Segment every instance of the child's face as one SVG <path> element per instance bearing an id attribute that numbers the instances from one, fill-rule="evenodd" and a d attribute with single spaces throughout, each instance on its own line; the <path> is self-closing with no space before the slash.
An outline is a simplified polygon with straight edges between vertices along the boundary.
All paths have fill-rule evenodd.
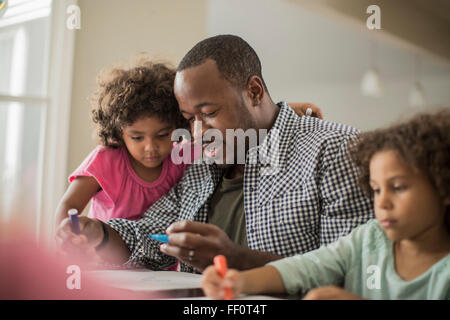
<path id="1" fill-rule="evenodd" d="M 165 158 L 170 155 L 172 147 L 171 134 L 175 127 L 162 121 L 156 117 L 146 117 L 137 120 L 131 125 L 123 128 L 123 140 L 129 152 L 134 159 L 147 168 L 154 168 L 160 166 Z"/>
<path id="2" fill-rule="evenodd" d="M 445 212 L 444 207 L 435 189 L 427 177 L 422 173 L 408 165 L 395 151 L 383 151 L 375 154 L 372 158 L 370 164 L 370 179 L 371 186 L 374 192 L 374 204 L 376 217 L 384 229 L 388 237 L 395 241 L 407 239 L 415 239 L 426 231 L 435 228 L 441 228 L 444 223 L 444 216 Z"/>

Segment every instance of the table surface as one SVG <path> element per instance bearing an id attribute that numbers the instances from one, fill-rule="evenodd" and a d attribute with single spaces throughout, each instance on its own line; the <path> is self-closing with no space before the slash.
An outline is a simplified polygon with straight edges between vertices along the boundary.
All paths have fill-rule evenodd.
<path id="1" fill-rule="evenodd" d="M 140 298 L 144 299 L 169 299 L 167 300 L 176 299 L 185 299 L 189 300 L 189 298 L 205 298 L 202 288 L 194 288 L 192 289 L 175 289 L 165 290 L 145 291 L 141 291 L 138 293 Z M 292 300 L 298 300 L 302 298 L 298 295 L 274 294 L 266 294 L 263 296 L 272 297 L 277 299 Z M 131 290 L 119 289 L 124 292 L 124 298 L 128 294 L 133 295 L 137 292 Z M 260 299 L 261 295 L 258 295 L 258 300 Z"/>
<path id="2" fill-rule="evenodd" d="M 200 288 L 189 288 L 171 289 L 163 290 L 159 289 L 153 290 L 139 290 L 137 291 L 130 288 L 119 288 L 114 286 L 110 286 L 104 283 L 105 282 L 99 284 L 103 285 L 108 288 L 112 288 L 119 293 L 124 299 L 137 297 L 139 299 L 178 299 L 201 298 L 205 298 L 204 291 Z M 285 294 L 269 294 L 261 294 L 269 299 L 271 297 L 279 299 L 297 300 L 301 298 L 301 297 L 297 295 L 293 296 Z M 110 270 L 100 270 L 103 271 L 117 271 L 117 269 L 112 269 Z M 139 271 L 138 269 L 134 270 L 127 269 L 123 271 Z M 258 295 L 257 299 L 264 298 Z M 148 271 L 144 269 L 143 272 Z M 97 270 L 91 270 L 94 271 L 99 271 Z"/>

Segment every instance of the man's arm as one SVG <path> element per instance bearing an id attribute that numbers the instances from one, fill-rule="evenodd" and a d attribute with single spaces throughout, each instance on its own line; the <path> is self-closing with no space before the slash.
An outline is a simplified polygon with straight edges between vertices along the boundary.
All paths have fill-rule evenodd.
<path id="1" fill-rule="evenodd" d="M 124 263 L 128 260 L 130 256 L 130 252 L 128 248 L 123 240 L 116 231 L 104 223 L 97 219 L 91 219 L 92 227 L 96 229 L 95 233 L 101 235 L 98 240 L 94 243 L 94 247 L 96 247 L 103 243 L 105 243 L 102 247 L 95 251 L 101 259 L 110 263 L 119 265 Z"/>
<path id="2" fill-rule="evenodd" d="M 161 253 L 157 242 L 148 238 L 148 234 L 159 233 L 165 233 L 167 227 L 178 219 L 179 205 L 179 194 L 182 188 L 181 184 L 179 183 L 147 210 L 140 220 L 134 221 L 123 219 L 110 219 L 106 224 L 97 219 L 93 219 L 86 217 L 79 217 L 79 223 L 81 234 L 78 235 L 72 232 L 69 217 L 63 220 L 57 230 L 56 235 L 56 242 L 62 250 L 72 254 L 82 255 L 92 260 L 100 258 L 105 262 L 117 265 L 144 266 L 158 270 L 171 266 L 177 261 L 173 258 Z"/>
<path id="3" fill-rule="evenodd" d="M 357 182 L 358 173 L 356 168 L 352 164 L 348 156 L 348 142 L 356 138 L 356 132 L 348 136 L 335 142 L 330 142 L 330 149 L 335 149 L 336 154 L 333 158 L 330 156 L 325 174 L 320 182 L 320 187 L 322 202 L 322 208 L 320 220 L 320 245 L 328 244 L 334 242 L 340 237 L 348 234 L 352 229 L 374 217 L 372 201 L 366 197 Z"/>
<path id="4" fill-rule="evenodd" d="M 255 268 L 263 266 L 268 263 L 285 258 L 282 256 L 278 255 L 267 252 L 264 252 L 241 247 L 238 247 L 234 255 L 234 266 L 231 266 L 240 270 L 246 270 Z"/>
<path id="5" fill-rule="evenodd" d="M 187 220 L 177 222 L 171 225 L 167 231 L 169 235 L 169 243 L 161 245 L 161 251 L 167 254 L 175 257 L 191 265 L 198 270 L 202 271 L 208 266 L 212 264 L 215 256 L 221 254 L 226 256 L 230 268 L 234 268 L 239 270 L 243 270 L 262 266 L 269 262 L 283 258 L 280 256 L 266 252 L 262 252 L 242 247 L 232 242 L 223 230 L 212 224 L 201 223 Z"/>
<path id="6" fill-rule="evenodd" d="M 130 253 L 127 261 L 124 261 L 125 265 L 136 266 L 144 266 L 156 270 L 161 270 L 174 264 L 177 261 L 172 257 L 162 254 L 160 250 L 160 243 L 147 237 L 152 234 L 166 233 L 166 229 L 174 222 L 178 220 L 178 214 L 180 210 L 180 197 L 182 190 L 182 180 L 180 182 L 151 206 L 144 214 L 141 219 L 134 221 L 123 219 L 112 219 L 107 222 L 108 226 L 115 231 L 114 232 L 125 244 Z M 117 238 L 116 244 L 120 241 Z"/>

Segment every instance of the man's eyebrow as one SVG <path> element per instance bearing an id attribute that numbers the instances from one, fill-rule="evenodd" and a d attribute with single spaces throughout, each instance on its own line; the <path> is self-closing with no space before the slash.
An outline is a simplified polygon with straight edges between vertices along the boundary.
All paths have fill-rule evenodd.
<path id="1" fill-rule="evenodd" d="M 204 102 L 200 103 L 194 106 L 194 108 L 201 108 L 205 106 L 212 105 L 212 106 L 216 106 L 218 105 L 217 103 L 207 102 Z"/>
<path id="2" fill-rule="evenodd" d="M 218 106 L 218 104 L 217 103 L 207 102 L 204 102 L 200 103 L 194 106 L 194 108 L 199 109 L 206 106 Z M 189 112 L 184 110 L 180 110 L 182 114 L 192 114 Z"/>

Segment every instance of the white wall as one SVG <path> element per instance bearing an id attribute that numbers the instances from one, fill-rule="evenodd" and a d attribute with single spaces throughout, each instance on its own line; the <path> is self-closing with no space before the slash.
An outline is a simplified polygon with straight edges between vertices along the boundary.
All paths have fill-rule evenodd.
<path id="1" fill-rule="evenodd" d="M 103 68 L 119 63 L 129 61 L 132 56 L 140 52 L 147 52 L 157 58 L 166 60 L 175 65 L 192 46 L 206 36 L 206 0 L 133 0 L 124 2 L 120 0 L 80 0 L 79 5 L 81 9 L 81 29 L 76 32 L 76 40 L 74 62 L 74 74 L 70 123 L 69 155 L 67 176 L 78 166 L 95 145 L 93 134 L 94 127 L 91 120 L 90 106 L 88 102 L 89 96 L 94 92 L 96 76 Z"/>
<path id="2" fill-rule="evenodd" d="M 353 125 L 364 130 L 384 125 L 404 114 L 416 111 L 408 107 L 408 93 L 413 81 L 414 55 L 382 44 L 379 48 L 378 66 L 385 83 L 386 96 L 379 100 L 363 97 L 359 92 L 360 79 L 370 64 L 369 51 L 373 41 L 364 34 L 346 25 L 337 23 L 304 8 L 290 0 L 133 0 L 125 3 L 119 0 L 80 0 L 81 14 L 81 29 L 76 32 L 76 42 L 71 113 L 68 170 L 67 175 L 75 169 L 95 145 L 92 134 L 94 128 L 91 122 L 88 97 L 95 89 L 95 77 L 101 69 L 115 63 L 129 59 L 134 53 L 146 51 L 176 64 L 193 45 L 208 36 L 225 33 L 233 33 L 241 36 L 253 46 L 262 60 L 264 77 L 274 100 L 301 101 L 311 101 L 323 108 L 327 119 Z M 450 70 L 425 59 L 422 63 L 422 83 L 426 91 L 430 104 L 450 105 Z"/>
<path id="3" fill-rule="evenodd" d="M 377 67 L 384 82 L 385 90 L 384 97 L 377 99 L 361 96 L 359 88 L 362 76 L 372 63 L 370 51 L 373 46 L 374 38 L 346 24 L 341 24 L 302 7 L 296 3 L 286 0 L 275 1 L 269 0 L 209 0 L 208 5 L 208 36 L 230 33 L 241 36 L 256 50 L 262 62 L 264 79 L 274 100 L 299 101 L 313 102 L 322 108 L 328 120 L 350 124 L 363 130 L 370 129 L 385 125 L 398 118 L 416 111 L 408 106 L 408 95 L 414 80 L 415 56 L 401 49 L 395 48 L 389 44 L 377 42 Z M 430 106 L 439 105 L 450 107 L 450 70 L 446 67 L 436 64 L 427 57 L 421 57 L 421 82 L 425 90 Z"/>

